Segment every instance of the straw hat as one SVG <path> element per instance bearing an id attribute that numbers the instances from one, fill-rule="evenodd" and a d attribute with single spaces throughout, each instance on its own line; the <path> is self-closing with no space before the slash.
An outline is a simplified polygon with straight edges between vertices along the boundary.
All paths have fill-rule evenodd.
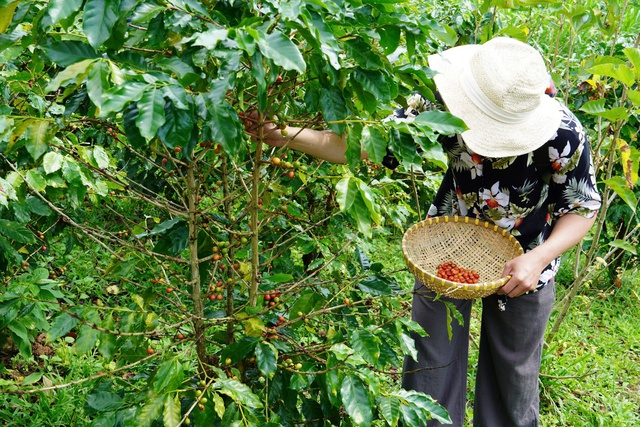
<path id="1" fill-rule="evenodd" d="M 481 45 L 468 45 L 455 47 L 429 57 L 429 67 L 438 72 L 434 78 L 438 91 L 449 111 L 464 121 L 468 127 L 461 135 L 469 149 L 478 154 L 489 157 L 505 157 L 524 154 L 535 150 L 551 139 L 559 127 L 561 119 L 560 104 L 544 93 L 549 84 L 549 77 L 542 57 L 538 51 L 525 43 L 506 37 L 497 37 Z"/>

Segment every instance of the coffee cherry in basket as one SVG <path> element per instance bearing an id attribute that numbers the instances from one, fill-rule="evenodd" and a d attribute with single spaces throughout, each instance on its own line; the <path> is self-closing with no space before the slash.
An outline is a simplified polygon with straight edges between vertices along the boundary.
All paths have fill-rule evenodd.
<path id="1" fill-rule="evenodd" d="M 479 274 L 474 270 L 470 270 L 457 266 L 453 261 L 449 261 L 442 263 L 437 266 L 437 272 L 436 276 L 443 279 L 455 282 L 462 283 L 473 284 L 478 282 L 479 278 Z"/>

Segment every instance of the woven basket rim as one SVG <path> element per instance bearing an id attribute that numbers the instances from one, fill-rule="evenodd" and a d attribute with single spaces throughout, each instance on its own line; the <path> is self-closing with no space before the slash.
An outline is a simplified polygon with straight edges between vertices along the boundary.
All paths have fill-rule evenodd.
<path id="1" fill-rule="evenodd" d="M 419 230 L 434 224 L 443 223 L 452 223 L 467 224 L 483 227 L 500 234 L 510 244 L 514 246 L 516 254 L 520 255 L 524 253 L 523 248 L 514 236 L 505 229 L 498 226 L 488 221 L 466 216 L 450 215 L 444 215 L 425 219 L 414 224 L 405 231 L 402 240 L 402 249 L 405 260 L 410 272 L 426 286 L 437 293 L 448 295 L 452 294 L 464 299 L 471 298 L 475 298 L 478 296 L 459 296 L 469 293 L 480 293 L 485 296 L 495 292 L 509 280 L 510 276 L 503 277 L 495 280 L 481 282 L 470 284 L 450 281 L 439 277 L 420 266 L 410 257 L 408 246 L 408 237 Z"/>

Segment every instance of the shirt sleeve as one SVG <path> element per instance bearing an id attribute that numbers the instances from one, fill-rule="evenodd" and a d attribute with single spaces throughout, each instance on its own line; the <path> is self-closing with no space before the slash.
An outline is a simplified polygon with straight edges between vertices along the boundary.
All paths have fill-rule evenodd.
<path id="1" fill-rule="evenodd" d="M 552 173 L 549 185 L 549 208 L 556 219 L 568 213 L 573 213 L 589 218 L 593 217 L 601 207 L 601 197 L 596 186 L 596 179 L 590 150 L 585 131 L 578 119 L 568 110 L 564 108 L 564 116 L 555 138 L 548 143 L 548 150 Z"/>

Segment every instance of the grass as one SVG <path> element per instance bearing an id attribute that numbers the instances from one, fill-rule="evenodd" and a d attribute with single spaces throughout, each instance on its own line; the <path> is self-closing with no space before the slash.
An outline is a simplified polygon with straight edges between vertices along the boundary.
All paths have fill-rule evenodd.
<path id="1" fill-rule="evenodd" d="M 640 425 L 640 332 L 637 327 L 637 320 L 640 316 L 640 281 L 632 271 L 624 275 L 621 288 L 602 286 L 586 290 L 575 300 L 571 310 L 554 340 L 547 349 L 543 358 L 543 376 L 541 380 L 543 421 L 546 426 L 631 426 Z"/>

